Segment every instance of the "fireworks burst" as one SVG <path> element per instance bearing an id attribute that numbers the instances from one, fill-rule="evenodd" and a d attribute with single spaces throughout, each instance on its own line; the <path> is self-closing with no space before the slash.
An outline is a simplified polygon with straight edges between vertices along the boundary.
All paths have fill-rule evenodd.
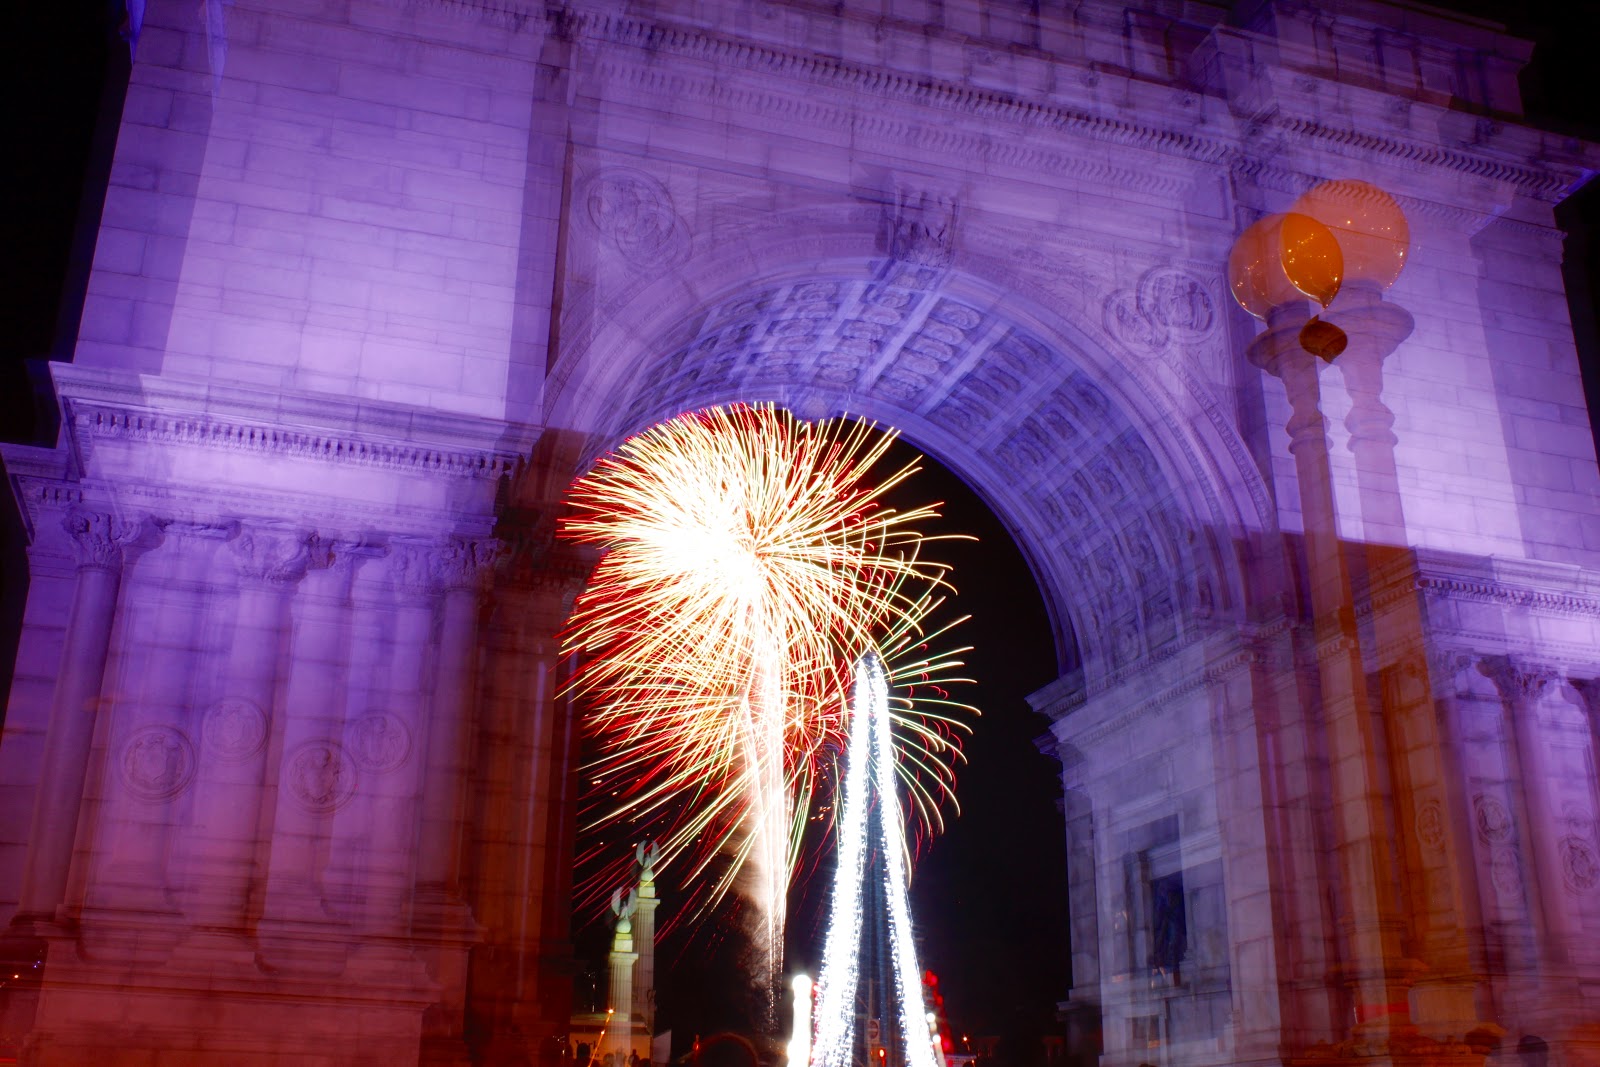
<path id="1" fill-rule="evenodd" d="M 650 825 L 661 842 L 663 865 L 685 862 L 684 883 L 701 880 L 718 854 L 729 857 L 705 898 L 715 903 L 738 879 L 760 910 L 767 937 L 767 988 L 773 991 L 781 964 L 784 904 L 806 822 L 835 779 L 848 728 L 845 699 L 856 657 L 876 648 L 892 666 L 896 761 L 916 815 L 928 830 L 940 827 L 940 801 L 949 798 L 964 706 L 944 695 L 960 661 L 926 651 L 942 634 L 927 622 L 943 602 L 945 566 L 924 559 L 917 524 L 937 516 L 932 506 L 897 512 L 884 497 L 918 469 L 913 463 L 874 483 L 867 476 L 894 438 L 857 422 L 804 423 L 770 406 L 739 407 L 682 415 L 626 442 L 572 487 L 565 536 L 607 549 L 572 617 L 566 646 L 589 654 L 575 685 L 589 697 L 599 756 L 586 773 L 615 802 L 602 817 Z"/>

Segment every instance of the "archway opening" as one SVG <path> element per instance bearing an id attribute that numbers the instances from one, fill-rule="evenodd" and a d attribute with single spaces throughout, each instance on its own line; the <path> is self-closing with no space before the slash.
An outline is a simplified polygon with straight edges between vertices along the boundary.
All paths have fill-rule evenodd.
<path id="1" fill-rule="evenodd" d="M 915 461 L 923 469 L 896 489 L 889 505 L 900 510 L 938 501 L 941 518 L 922 527 L 924 534 L 961 534 L 977 541 L 940 541 L 928 553 L 953 567 L 954 594 L 944 614 L 972 616 L 947 640 L 973 648 L 962 656 L 973 682 L 952 695 L 983 710 L 965 744 L 966 758 L 956 784 L 964 815 L 948 809 L 946 833 L 923 842 L 912 889 L 923 966 L 939 975 L 950 1032 L 955 1040 L 977 1036 L 1018 1048 L 1035 1047 L 1052 1027 L 1054 1006 L 1067 992 L 1067 922 L 1059 902 L 1066 898 L 1058 767 L 1036 743 L 1047 724 L 1027 706 L 1027 695 L 1056 679 L 1060 660 L 1075 661 L 1075 650 L 1058 651 L 1051 621 L 1032 571 L 1007 526 L 959 476 L 910 442 L 898 441 L 875 469 L 887 474 Z M 663 900 L 656 971 L 656 1029 L 673 1031 L 674 1056 L 688 1051 L 695 1035 L 725 1029 L 760 1032 L 763 1000 L 755 989 L 741 903 L 733 898 L 693 920 L 675 913 L 693 905 L 694 887 L 677 884 L 669 869 L 657 881 Z M 807 861 L 791 889 L 787 952 L 788 970 L 817 970 L 832 864 L 829 855 Z M 579 982 L 580 1001 L 607 988 L 598 962 L 604 960 L 610 925 L 602 908 L 579 915 L 578 941 L 592 968 Z M 580 856 L 624 852 L 641 829 L 613 822 L 594 832 L 610 840 L 579 842 Z M 590 796 L 590 810 L 605 807 L 605 796 Z"/>

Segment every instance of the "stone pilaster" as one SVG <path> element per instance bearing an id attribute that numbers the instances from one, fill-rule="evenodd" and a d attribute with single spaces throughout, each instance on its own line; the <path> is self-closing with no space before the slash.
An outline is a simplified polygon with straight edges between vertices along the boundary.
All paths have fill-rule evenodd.
<path id="1" fill-rule="evenodd" d="M 201 749 L 186 884 L 186 914 L 197 930 L 241 932 L 246 923 L 251 895 L 261 877 L 259 834 L 268 748 L 280 702 L 281 651 L 288 626 L 288 606 L 296 584 L 307 573 L 311 546 L 302 530 L 254 524 L 245 528 L 227 545 L 236 578 L 232 629 L 221 670 L 217 696 L 201 713 Z"/>
<path id="2" fill-rule="evenodd" d="M 458 900 L 460 849 L 465 814 L 463 778 L 472 739 L 472 691 L 475 674 L 477 619 L 481 585 L 496 557 L 497 547 L 493 541 L 453 540 L 441 548 L 434 562 L 441 595 L 437 667 L 433 704 L 429 718 L 423 817 L 418 866 L 418 883 L 427 892 Z"/>
<path id="3" fill-rule="evenodd" d="M 363 935 L 393 943 L 410 936 L 420 819 L 419 804 L 425 760 L 426 713 L 435 659 L 432 644 L 438 594 L 436 551 L 433 545 L 396 541 L 389 549 L 381 579 L 387 595 L 355 610 L 387 617 L 357 619 L 357 630 L 377 635 L 376 669 L 367 707 L 354 711 L 345 728 L 344 742 L 363 784 L 358 796 L 336 816 L 335 840 L 363 858 L 354 878 L 358 900 L 354 902 Z"/>
<path id="4" fill-rule="evenodd" d="M 342 740 L 348 684 L 349 642 L 349 600 L 355 560 L 331 552 L 314 561 L 325 565 L 309 568 L 291 605 L 292 622 L 284 700 L 285 715 L 268 758 L 268 781 L 275 789 L 272 812 L 263 814 L 268 861 L 259 927 L 262 957 L 272 965 L 315 971 L 342 968 L 342 939 L 349 917 L 324 899 L 332 816 L 351 799 L 358 787 L 359 772 Z"/>
<path id="5" fill-rule="evenodd" d="M 1549 776 L 1547 747 L 1540 725 L 1538 704 L 1558 675 L 1553 667 L 1510 656 L 1483 656 L 1476 668 L 1493 682 L 1499 694 L 1505 718 L 1505 735 L 1510 744 L 1509 768 L 1518 786 L 1513 791 L 1526 869 L 1524 883 L 1536 901 L 1542 954 L 1546 963 L 1563 972 L 1571 965 L 1577 919 L 1564 896 L 1559 824 L 1547 787 Z"/>
<path id="6" fill-rule="evenodd" d="M 30 834 L 30 843 L 16 921 L 52 920 L 65 894 L 83 796 L 89 755 L 94 736 L 126 548 L 140 536 L 143 527 L 101 511 L 81 507 L 68 513 L 62 522 L 77 550 L 77 578 L 45 743 L 44 760 Z"/>

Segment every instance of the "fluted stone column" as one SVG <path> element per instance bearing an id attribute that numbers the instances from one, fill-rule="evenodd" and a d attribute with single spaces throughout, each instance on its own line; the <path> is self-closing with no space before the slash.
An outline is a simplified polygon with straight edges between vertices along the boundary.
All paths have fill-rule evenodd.
<path id="1" fill-rule="evenodd" d="M 473 787 L 480 801 L 471 836 L 474 846 L 472 916 L 493 933 L 472 952 L 471 1002 L 465 1007 L 473 1025 L 498 1036 L 488 1058 L 537 1055 L 542 1043 L 566 1032 L 571 1012 L 570 890 L 574 859 L 571 804 L 575 716 L 560 681 L 573 667 L 562 660 L 557 635 L 587 572 L 535 535 L 507 550 L 507 567 L 494 599 L 498 620 L 486 629 L 484 641 L 493 670 L 482 709 Z"/>
<path id="2" fill-rule="evenodd" d="M 383 574 L 390 597 L 361 610 L 385 613 L 383 651 L 376 661 L 376 676 L 368 707 L 353 716 L 345 731 L 345 743 L 364 784 L 358 796 L 336 818 L 335 842 L 364 858 L 357 877 L 362 934 L 395 942 L 410 936 L 420 818 L 418 808 L 426 753 L 423 749 L 434 660 L 432 641 L 437 593 L 437 549 L 432 545 L 398 541 L 390 547 Z"/>
<path id="3" fill-rule="evenodd" d="M 88 759 L 94 735 L 121 578 L 124 549 L 140 534 L 140 527 L 88 508 L 68 513 L 63 523 L 78 552 L 77 578 L 49 722 L 16 923 L 53 919 L 65 892 L 83 798 Z"/>
<path id="4" fill-rule="evenodd" d="M 1600 677 L 1590 677 L 1586 678 L 1569 676 L 1568 684 L 1577 697 L 1590 730 L 1590 747 L 1595 764 L 1600 767 Z M 1596 782 L 1592 784 L 1595 790 L 1600 790 L 1600 782 Z M 1600 795 L 1596 795 L 1595 800 L 1600 801 Z M 1592 810 L 1600 810 L 1598 806 Z"/>
<path id="5" fill-rule="evenodd" d="M 202 713 L 201 760 L 190 834 L 192 841 L 186 891 L 186 912 L 199 930 L 240 932 L 245 925 L 250 897 L 259 880 L 258 839 L 269 739 L 278 702 L 281 666 L 289 635 L 288 607 L 294 588 L 307 571 L 310 547 L 302 530 L 258 524 L 242 530 L 227 547 L 238 580 L 233 607 L 233 627 L 215 699 Z"/>
<path id="6" fill-rule="evenodd" d="M 1250 361 L 1282 380 L 1293 412 L 1287 425 L 1299 488 L 1336 831 L 1336 844 L 1346 909 L 1340 920 L 1345 972 L 1354 1000 L 1353 1034 L 1380 1048 L 1411 1030 L 1408 967 L 1403 948 L 1403 927 L 1389 845 L 1379 744 L 1360 651 L 1351 580 L 1339 541 L 1336 506 L 1324 419 L 1320 410 L 1319 361 L 1299 345 L 1299 330 L 1305 319 L 1305 307 L 1290 305 L 1274 310 L 1265 333 L 1250 344 Z"/>
<path id="7" fill-rule="evenodd" d="M 327 553 L 308 571 L 292 604 L 292 633 L 282 729 L 269 762 L 269 782 L 275 783 L 265 895 L 261 916 L 262 954 L 277 966 L 313 968 L 336 966 L 344 950 L 326 937 L 328 930 L 346 926 L 346 917 L 324 901 L 324 875 L 329 859 L 327 846 L 333 816 L 357 791 L 359 773 L 341 739 L 344 727 L 349 661 L 349 597 L 354 561 L 347 555 Z M 307 937 L 324 947 L 329 959 L 319 960 Z"/>
<path id="8" fill-rule="evenodd" d="M 465 1020 L 470 946 L 478 942 L 482 932 L 463 894 L 460 878 L 462 841 L 469 795 L 468 769 L 472 764 L 475 673 L 480 582 L 495 558 L 496 542 L 451 540 L 430 549 L 431 587 L 438 591 L 438 614 L 431 701 L 417 731 L 424 740 L 420 766 L 422 802 L 418 828 L 414 928 L 419 954 L 445 994 L 425 1018 L 421 1062 L 432 1067 L 468 1063 Z"/>
<path id="9" fill-rule="evenodd" d="M 630 890 L 624 895 L 620 890 L 613 895 L 612 910 L 617 919 L 611 949 L 608 955 L 609 971 L 609 995 L 607 1010 L 611 1013 L 606 1044 L 626 1055 L 633 1043 L 633 988 L 634 968 L 638 959 L 633 934 L 632 919 L 638 900 L 636 891 Z M 596 1048 L 597 1055 L 604 1052 L 604 1048 Z"/>
<path id="10" fill-rule="evenodd" d="M 434 698 L 428 720 L 427 753 L 417 880 L 424 893 L 435 899 L 459 900 L 460 845 L 465 813 L 466 773 L 472 737 L 472 704 L 480 584 L 486 567 L 492 564 L 496 549 L 494 542 L 456 540 L 442 547 L 437 560 L 438 578 L 442 591 Z"/>
<path id="11" fill-rule="evenodd" d="M 1505 655 L 1480 658 L 1477 669 L 1494 683 L 1503 707 L 1505 735 L 1510 745 L 1509 762 L 1515 782 L 1513 796 L 1522 838 L 1525 889 L 1537 900 L 1541 956 L 1560 973 L 1569 968 L 1581 937 L 1576 916 L 1565 897 L 1561 849 L 1561 823 L 1549 795 L 1550 772 L 1547 747 L 1541 728 L 1537 704 L 1557 676 L 1552 668 Z"/>

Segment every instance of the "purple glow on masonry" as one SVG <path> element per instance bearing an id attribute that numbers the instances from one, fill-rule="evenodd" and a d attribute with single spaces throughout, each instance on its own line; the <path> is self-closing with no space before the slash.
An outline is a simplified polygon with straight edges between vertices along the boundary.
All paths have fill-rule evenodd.
<path id="1" fill-rule="evenodd" d="M 47 365 L 62 432 L 49 444 L 0 443 L 28 572 L 0 751 L 0 1058 L 28 1064 L 538 1064 L 580 1066 L 585 967 L 626 966 L 631 999 L 607 1032 L 653 1060 L 777 1044 L 715 968 L 745 937 L 737 913 L 680 920 L 673 868 L 659 870 L 662 967 L 572 905 L 582 752 L 561 631 L 597 557 L 553 536 L 570 484 L 619 441 L 688 410 L 770 402 L 808 421 L 847 414 L 891 428 L 950 471 L 1022 575 L 958 571 L 961 594 L 1006 605 L 970 630 L 977 724 L 960 821 L 908 871 L 922 942 L 954 1029 L 1001 1064 L 1202 1067 L 1356 1057 L 1469 1067 L 1582 1067 L 1600 1057 L 1600 485 L 1564 292 L 1558 202 L 1595 170 L 1593 147 L 1525 122 L 1516 78 L 1529 47 L 1481 21 L 1396 5 L 1007 5 L 994 0 L 572 4 L 144 0 L 128 23 L 135 49 L 72 358 Z M 1240 311 L 1229 260 L 1258 218 L 1307 212 L 1340 243 L 1338 293 L 1325 276 Z M 1408 230 L 1401 272 L 1361 277 L 1354 215 L 1320 212 L 1330 184 L 1391 197 Z M 1024 788 L 1043 750 L 1060 804 Z M 815 962 L 803 923 L 791 923 L 790 958 Z"/>

